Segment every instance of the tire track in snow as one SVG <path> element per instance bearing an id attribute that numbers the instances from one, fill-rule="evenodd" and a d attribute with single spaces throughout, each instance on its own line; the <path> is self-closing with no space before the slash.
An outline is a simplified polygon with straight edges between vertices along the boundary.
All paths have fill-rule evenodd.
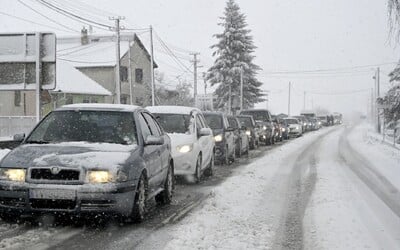
<path id="1" fill-rule="evenodd" d="M 333 129 L 319 136 L 302 151 L 296 159 L 287 182 L 287 196 L 285 202 L 285 210 L 280 220 L 280 225 L 277 234 L 273 249 L 303 249 L 303 220 L 306 209 L 312 194 L 314 190 L 317 179 L 318 149 L 324 137 L 338 130 L 337 129 Z"/>
<path id="2" fill-rule="evenodd" d="M 368 187 L 372 191 L 400 218 L 400 193 L 398 189 L 386 178 L 382 175 L 359 153 L 351 146 L 349 142 L 347 137 L 353 128 L 345 131 L 340 138 L 339 145 L 339 156 L 344 163 L 355 173 L 358 178 L 362 180 Z"/>

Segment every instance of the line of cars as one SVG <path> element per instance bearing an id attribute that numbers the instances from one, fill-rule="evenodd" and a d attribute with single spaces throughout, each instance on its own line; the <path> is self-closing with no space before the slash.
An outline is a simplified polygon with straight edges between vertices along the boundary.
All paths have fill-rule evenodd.
<path id="1" fill-rule="evenodd" d="M 74 104 L 65 106 L 49 113 L 27 136 L 20 134 L 13 138 L 21 143 L 0 161 L 0 216 L 52 213 L 70 214 L 80 216 L 93 213 L 116 214 L 122 217 L 139 221 L 143 220 L 150 200 L 154 199 L 159 204 L 167 204 L 171 202 L 174 188 L 174 176 L 185 176 L 188 180 L 198 183 L 202 177 L 213 175 L 214 164 L 229 164 L 235 161 L 237 157 L 248 156 L 249 150 L 254 149 L 262 144 L 270 145 L 293 136 L 300 136 L 305 131 L 303 121 L 295 118 L 281 118 L 274 116 L 267 110 L 245 110 L 236 116 L 227 115 L 221 112 L 204 112 L 192 107 L 164 106 L 155 106 L 144 109 L 138 106 L 106 104 Z"/>

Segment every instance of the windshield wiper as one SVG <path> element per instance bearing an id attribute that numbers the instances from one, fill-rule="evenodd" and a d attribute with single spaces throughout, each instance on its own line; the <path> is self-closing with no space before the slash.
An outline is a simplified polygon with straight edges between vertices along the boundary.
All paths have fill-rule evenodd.
<path id="1" fill-rule="evenodd" d="M 26 141 L 26 143 L 31 144 L 49 144 L 50 142 L 49 141 L 39 140 L 28 140 L 30 141 Z"/>

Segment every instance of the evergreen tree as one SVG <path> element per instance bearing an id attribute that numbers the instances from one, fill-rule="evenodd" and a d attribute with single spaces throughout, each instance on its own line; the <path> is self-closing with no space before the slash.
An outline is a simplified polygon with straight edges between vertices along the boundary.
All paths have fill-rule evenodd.
<path id="1" fill-rule="evenodd" d="M 212 86 L 217 85 L 215 93 L 217 97 L 216 108 L 221 109 L 228 110 L 229 104 L 229 95 L 232 95 L 231 104 L 234 99 L 239 100 L 240 94 L 240 76 L 241 68 L 243 71 L 243 108 L 251 108 L 256 103 L 263 101 L 260 87 L 262 83 L 256 79 L 257 72 L 261 68 L 253 63 L 254 57 L 254 52 L 256 48 L 253 43 L 253 38 L 250 34 L 250 30 L 246 28 L 247 26 L 245 15 L 241 13 L 238 4 L 233 0 L 228 0 L 224 13 L 224 17 L 221 17 L 222 22 L 218 24 L 224 28 L 223 33 L 214 35 L 218 39 L 218 43 L 211 47 L 214 51 L 213 56 L 216 57 L 214 64 L 208 71 L 207 78 L 211 83 Z"/>
<path id="2" fill-rule="evenodd" d="M 380 103 L 388 105 L 390 107 L 387 109 L 385 109 L 385 118 L 387 123 L 391 122 L 395 122 L 400 119 L 400 65 L 399 65 L 389 74 L 390 80 L 390 81 L 393 85 L 385 95 L 382 99 L 378 100 Z"/>

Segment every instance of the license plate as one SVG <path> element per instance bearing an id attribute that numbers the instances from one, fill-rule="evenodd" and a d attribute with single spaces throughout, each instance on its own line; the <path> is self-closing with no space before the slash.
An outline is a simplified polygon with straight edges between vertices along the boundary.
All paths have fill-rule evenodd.
<path id="1" fill-rule="evenodd" d="M 31 189 L 29 192 L 30 198 L 35 199 L 52 199 L 57 200 L 55 199 L 68 200 L 75 200 L 76 198 L 76 194 L 75 190 L 69 190 L 49 189 Z"/>

